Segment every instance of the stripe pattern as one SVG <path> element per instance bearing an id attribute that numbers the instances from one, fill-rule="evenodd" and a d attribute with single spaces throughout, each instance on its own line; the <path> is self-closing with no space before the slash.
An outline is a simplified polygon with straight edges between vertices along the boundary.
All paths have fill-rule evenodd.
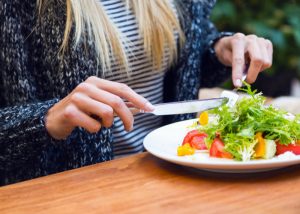
<path id="1" fill-rule="evenodd" d="M 143 47 L 143 41 L 138 31 L 138 24 L 132 10 L 127 8 L 124 0 L 100 0 L 109 17 L 114 23 L 122 34 L 128 39 L 132 46 L 131 51 L 132 56 L 129 57 L 130 73 L 129 75 L 123 70 L 116 63 L 112 65 L 112 70 L 105 75 L 105 79 L 126 84 L 130 87 L 137 93 L 143 96 L 153 104 L 160 103 L 163 101 L 163 79 L 168 66 L 168 62 L 169 56 L 167 48 L 161 69 L 153 70 L 152 63 L 147 56 Z M 137 114 L 134 119 L 134 129 L 129 133 L 124 130 L 123 124 L 120 118 L 116 117 L 114 123 L 113 135 L 114 141 L 114 154 L 116 158 L 143 151 L 143 139 L 148 133 L 161 125 L 162 121 L 161 117 L 149 114 Z"/>

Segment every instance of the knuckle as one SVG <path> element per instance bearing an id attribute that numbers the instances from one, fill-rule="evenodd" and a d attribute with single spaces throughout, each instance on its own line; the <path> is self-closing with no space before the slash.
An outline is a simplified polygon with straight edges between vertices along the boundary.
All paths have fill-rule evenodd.
<path id="1" fill-rule="evenodd" d="M 113 121 L 111 120 L 107 121 L 106 120 L 104 124 L 103 122 L 103 126 L 107 128 L 111 127 L 113 123 Z"/>
<path id="2" fill-rule="evenodd" d="M 270 66 L 272 65 L 272 61 L 271 58 L 266 55 L 265 55 L 263 59 L 263 64 L 267 66 L 267 65 Z"/>
<path id="3" fill-rule="evenodd" d="M 113 109 L 111 108 L 104 108 L 106 109 L 102 109 L 102 118 L 106 120 L 110 120 L 108 119 L 113 117 Z"/>
<path id="4" fill-rule="evenodd" d="M 265 62 L 264 64 L 266 68 L 270 68 L 272 65 L 273 64 L 269 61 Z"/>
<path id="5" fill-rule="evenodd" d="M 231 46 L 235 46 L 239 44 L 241 40 L 239 39 L 234 38 L 230 41 L 231 45 Z"/>
<path id="6" fill-rule="evenodd" d="M 92 133 L 97 133 L 101 128 L 101 124 L 100 123 L 97 123 L 93 124 L 93 125 L 89 127 L 89 132 Z"/>
<path id="7" fill-rule="evenodd" d="M 81 94 L 76 92 L 77 93 L 73 93 L 70 97 L 70 101 L 73 103 L 77 103 L 81 102 L 82 98 L 82 95 Z"/>
<path id="8" fill-rule="evenodd" d="M 238 65 L 243 65 L 244 63 L 244 59 L 241 57 L 235 57 L 233 60 L 234 63 Z"/>
<path id="9" fill-rule="evenodd" d="M 231 45 L 233 45 L 231 46 L 240 44 L 244 41 L 244 37 L 240 36 L 233 36 L 232 40 L 231 41 Z"/>
<path id="10" fill-rule="evenodd" d="M 115 97 L 112 101 L 112 106 L 116 109 L 123 108 L 124 107 L 124 103 L 122 99 L 118 97 Z"/>
<path id="11" fill-rule="evenodd" d="M 267 47 L 273 47 L 273 43 L 268 39 L 265 39 L 265 44 L 266 42 Z"/>
<path id="12" fill-rule="evenodd" d="M 262 37 L 257 37 L 257 40 L 263 43 L 267 40 Z"/>
<path id="13" fill-rule="evenodd" d="M 124 92 L 129 91 L 130 90 L 129 86 L 123 83 L 120 83 L 119 85 L 119 89 Z"/>
<path id="14" fill-rule="evenodd" d="M 255 67 L 260 66 L 264 64 L 264 59 L 260 57 L 256 57 L 252 59 L 253 61 L 254 66 L 257 66 Z"/>
<path id="15" fill-rule="evenodd" d="M 242 33 L 238 33 L 234 34 L 233 38 L 237 40 L 241 40 L 245 38 L 245 35 Z"/>
<path id="16" fill-rule="evenodd" d="M 91 76 L 87 78 L 86 81 L 86 82 L 91 83 L 95 82 L 98 78 L 97 76 Z"/>
<path id="17" fill-rule="evenodd" d="M 76 115 L 77 110 L 75 106 L 71 105 L 68 106 L 64 109 L 63 114 L 64 118 L 69 119 L 71 119 L 75 117 Z"/>
<path id="18" fill-rule="evenodd" d="M 85 82 L 82 83 L 80 83 L 77 87 L 77 91 L 79 91 L 84 92 L 89 90 L 90 86 L 91 85 Z"/>
<path id="19" fill-rule="evenodd" d="M 252 34 L 251 34 L 246 37 L 250 40 L 257 40 L 258 38 L 256 35 Z"/>

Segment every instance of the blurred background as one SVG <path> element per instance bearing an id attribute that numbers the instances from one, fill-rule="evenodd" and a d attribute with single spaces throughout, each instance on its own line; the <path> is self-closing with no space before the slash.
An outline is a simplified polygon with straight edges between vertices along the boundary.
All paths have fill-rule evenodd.
<path id="1" fill-rule="evenodd" d="M 266 72 L 263 72 L 259 77 L 253 87 L 263 92 L 265 96 L 276 97 L 290 95 L 300 97 L 300 16 L 300 0 L 273 0 L 269 1 L 257 0 L 218 0 L 211 17 L 212 20 L 220 31 L 242 32 L 246 34 L 255 34 L 269 39 L 273 42 L 274 50 L 273 67 Z M 227 88 L 231 87 L 230 81 L 223 86 Z"/>

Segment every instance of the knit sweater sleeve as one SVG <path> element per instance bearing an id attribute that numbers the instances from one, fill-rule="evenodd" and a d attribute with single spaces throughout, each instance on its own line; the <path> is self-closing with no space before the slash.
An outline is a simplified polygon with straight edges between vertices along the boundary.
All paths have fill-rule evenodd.
<path id="1" fill-rule="evenodd" d="M 30 53 L 28 50 L 28 36 L 30 32 L 29 28 L 32 28 L 28 24 L 30 20 L 23 11 L 21 6 L 16 4 L 19 1 L 1 1 L 0 6 L 0 82 L 1 87 L 0 94 L 0 177 L 5 174 L 5 169 L 18 168 L 24 161 L 20 157 L 26 158 L 29 162 L 33 160 L 46 144 L 54 141 L 47 133 L 44 124 L 44 117 L 49 108 L 59 100 L 53 99 L 45 101 L 39 101 L 36 97 L 35 93 L 36 83 L 34 78 L 31 72 L 34 67 L 30 61 Z"/>
<path id="2" fill-rule="evenodd" d="M 201 18 L 203 35 L 207 35 L 203 39 L 203 49 L 201 75 L 202 75 L 201 82 L 201 87 L 212 87 L 217 85 L 228 79 L 231 73 L 231 68 L 225 66 L 221 63 L 218 60 L 213 49 L 213 44 L 214 45 L 216 41 L 225 36 L 232 35 L 228 32 L 218 32 L 215 26 L 210 20 L 210 15 L 214 5 L 217 2 L 214 0 L 209 1 L 203 1 L 203 13 Z"/>

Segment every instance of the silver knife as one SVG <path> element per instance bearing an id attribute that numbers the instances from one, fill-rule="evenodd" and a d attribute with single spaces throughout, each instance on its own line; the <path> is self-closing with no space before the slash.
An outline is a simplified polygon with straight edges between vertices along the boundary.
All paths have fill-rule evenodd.
<path id="1" fill-rule="evenodd" d="M 183 101 L 166 103 L 156 104 L 153 106 L 155 107 L 154 111 L 150 112 L 146 112 L 140 109 L 134 108 L 130 108 L 130 109 L 133 114 L 142 113 L 150 113 L 156 115 L 171 115 L 180 114 L 195 113 L 200 112 L 211 109 L 216 108 L 228 102 L 228 98 L 227 97 L 223 97 L 221 98 L 205 99 L 199 100 Z"/>

